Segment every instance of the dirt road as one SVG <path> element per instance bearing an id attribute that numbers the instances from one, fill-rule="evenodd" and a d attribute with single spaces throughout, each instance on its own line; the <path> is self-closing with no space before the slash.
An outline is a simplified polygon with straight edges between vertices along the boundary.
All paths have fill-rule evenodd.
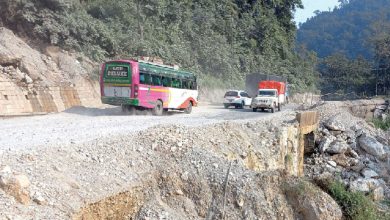
<path id="1" fill-rule="evenodd" d="M 250 109 L 225 109 L 221 106 L 211 105 L 194 108 L 193 113 L 189 115 L 179 112 L 168 112 L 167 115 L 159 117 L 149 115 L 145 112 L 134 115 L 124 115 L 118 107 L 90 108 L 79 107 L 70 109 L 61 113 L 42 116 L 15 118 L 6 118 L 0 119 L 0 151 L 15 150 L 25 150 L 30 148 L 34 148 L 62 144 L 73 144 L 80 143 L 91 140 L 111 136 L 118 136 L 145 129 L 153 126 L 171 124 L 182 124 L 188 126 L 198 126 L 225 121 L 239 120 L 242 121 L 275 116 L 282 114 L 284 112 L 272 114 L 267 112 L 254 112 Z"/>

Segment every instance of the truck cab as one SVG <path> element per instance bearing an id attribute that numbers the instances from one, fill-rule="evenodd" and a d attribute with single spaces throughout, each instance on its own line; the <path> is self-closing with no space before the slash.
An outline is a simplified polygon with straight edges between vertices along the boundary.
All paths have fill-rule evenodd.
<path id="1" fill-rule="evenodd" d="M 253 110 L 253 112 L 257 112 L 259 108 L 262 111 L 266 110 L 271 110 L 272 113 L 274 113 L 276 109 L 279 111 L 281 110 L 281 104 L 279 98 L 278 90 L 276 89 L 259 89 L 258 92 L 257 96 L 253 98 L 251 105 L 251 107 Z"/>

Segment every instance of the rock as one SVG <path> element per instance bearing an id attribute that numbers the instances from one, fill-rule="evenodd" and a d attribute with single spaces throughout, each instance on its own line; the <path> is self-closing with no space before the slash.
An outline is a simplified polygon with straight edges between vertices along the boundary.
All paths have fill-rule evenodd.
<path id="1" fill-rule="evenodd" d="M 2 51 L 0 54 L 0 65 L 7 66 L 13 65 L 16 66 L 20 65 L 21 59 L 21 57 L 16 55 L 13 54 L 15 53 L 5 53 L 5 51 Z"/>
<path id="2" fill-rule="evenodd" d="M 33 201 L 39 205 L 46 205 L 47 203 L 45 199 L 41 194 L 42 193 L 36 192 L 33 197 Z"/>
<path id="3" fill-rule="evenodd" d="M 188 172 L 184 172 L 181 176 L 181 179 L 184 181 L 188 181 L 189 177 L 188 176 Z"/>
<path id="4" fill-rule="evenodd" d="M 327 219 L 330 220 L 341 220 L 343 216 L 341 209 L 337 203 L 327 194 L 310 183 L 299 181 L 301 182 L 288 183 L 288 187 L 286 187 L 286 195 L 290 203 L 295 211 L 299 211 L 301 215 L 302 219 L 319 220 Z"/>
<path id="5" fill-rule="evenodd" d="M 366 167 L 365 166 L 362 162 L 359 162 L 359 163 L 349 168 L 352 168 L 350 169 L 358 173 L 362 172 L 360 171 L 362 170 Z"/>
<path id="6" fill-rule="evenodd" d="M 8 166 L 0 166 L 0 175 L 3 174 L 11 174 L 12 172 L 11 168 Z"/>
<path id="7" fill-rule="evenodd" d="M 350 148 L 349 147 L 346 153 L 346 155 L 347 155 L 353 158 L 359 158 L 359 156 L 357 152 Z"/>
<path id="8" fill-rule="evenodd" d="M 376 178 L 380 176 L 374 171 L 370 169 L 363 169 L 361 172 L 362 175 L 366 178 Z"/>
<path id="9" fill-rule="evenodd" d="M 327 152 L 331 154 L 340 154 L 346 152 L 348 149 L 348 145 L 344 142 L 338 141 L 334 141 L 329 147 L 326 151 Z"/>
<path id="10" fill-rule="evenodd" d="M 33 80 L 26 74 L 25 73 L 24 79 L 27 84 L 29 84 L 33 83 Z"/>
<path id="11" fill-rule="evenodd" d="M 375 189 L 372 192 L 372 196 L 374 201 L 383 201 L 385 197 L 384 192 L 384 191 L 383 187 L 379 187 Z"/>
<path id="12" fill-rule="evenodd" d="M 184 195 L 183 191 L 181 189 L 177 189 L 179 190 L 176 190 L 176 194 L 179 195 Z"/>
<path id="13" fill-rule="evenodd" d="M 374 179 L 368 179 L 358 178 L 357 180 L 350 182 L 350 187 L 351 191 L 355 191 L 366 192 L 366 193 L 370 192 L 370 191 L 375 189 L 380 186 L 380 184 L 378 180 Z"/>
<path id="14" fill-rule="evenodd" d="M 26 205 L 30 202 L 30 196 L 27 187 L 29 187 L 30 183 L 29 179 L 24 175 L 18 174 L 20 175 L 4 174 L 0 176 L 0 188 L 2 189 L 8 194 L 12 196 L 19 202 Z"/>
<path id="15" fill-rule="evenodd" d="M 325 136 L 321 141 L 319 145 L 319 149 L 321 153 L 323 153 L 328 149 L 330 145 L 336 138 L 333 136 Z"/>
<path id="16" fill-rule="evenodd" d="M 331 157 L 334 162 L 338 165 L 344 167 L 349 167 L 350 165 L 348 158 L 343 154 L 339 154 L 335 155 Z"/>
<path id="17" fill-rule="evenodd" d="M 356 136 L 355 132 L 350 129 L 347 129 L 344 133 L 347 138 L 351 140 L 353 140 L 357 137 Z"/>
<path id="18" fill-rule="evenodd" d="M 15 175 L 11 181 L 16 185 L 21 188 L 26 188 L 30 186 L 30 182 L 27 176 L 23 175 Z"/>
<path id="19" fill-rule="evenodd" d="M 362 149 L 368 153 L 381 159 L 385 156 L 384 146 L 374 138 L 368 135 L 362 135 L 359 139 L 359 145 Z"/>
<path id="20" fill-rule="evenodd" d="M 344 131 L 346 130 L 344 126 L 341 122 L 337 120 L 334 117 L 330 119 L 324 123 L 324 126 L 330 130 L 333 131 Z"/>
<path id="21" fill-rule="evenodd" d="M 356 137 L 359 137 L 363 135 L 364 134 L 365 134 L 364 130 L 362 129 L 360 129 L 356 131 Z"/>
<path id="22" fill-rule="evenodd" d="M 337 163 L 334 161 L 329 161 L 327 162 L 330 166 L 334 167 L 337 167 Z"/>

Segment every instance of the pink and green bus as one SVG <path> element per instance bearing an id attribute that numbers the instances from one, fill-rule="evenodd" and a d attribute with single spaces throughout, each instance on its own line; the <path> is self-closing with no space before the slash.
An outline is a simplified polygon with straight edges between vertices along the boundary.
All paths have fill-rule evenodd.
<path id="1" fill-rule="evenodd" d="M 193 106 L 197 106 L 198 102 L 197 80 L 195 75 L 189 72 L 178 70 L 173 67 L 144 61 L 128 60 L 117 60 L 107 62 L 102 65 L 100 79 L 101 97 L 102 103 L 118 106 L 122 106 L 122 110 L 143 109 L 151 109 L 154 115 L 162 115 L 164 111 L 171 109 L 178 110 L 184 110 L 187 114 L 191 113 Z"/>

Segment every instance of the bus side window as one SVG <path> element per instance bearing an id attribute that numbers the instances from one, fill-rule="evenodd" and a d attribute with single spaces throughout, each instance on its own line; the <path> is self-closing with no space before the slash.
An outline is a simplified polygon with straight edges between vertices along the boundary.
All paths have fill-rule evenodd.
<path id="1" fill-rule="evenodd" d="M 141 72 L 140 73 L 140 81 L 139 79 L 140 83 L 139 81 L 140 84 L 145 84 L 145 74 Z"/>
<path id="2" fill-rule="evenodd" d="M 195 82 L 191 80 L 190 82 L 189 80 L 189 89 L 194 90 L 196 90 L 196 82 Z"/>
<path id="3" fill-rule="evenodd" d="M 181 81 L 179 79 L 175 78 L 174 78 L 172 83 L 172 87 L 175 88 L 181 88 Z"/>
<path id="4" fill-rule="evenodd" d="M 145 74 L 145 84 L 150 85 L 152 85 L 152 78 L 150 74 Z"/>
<path id="5" fill-rule="evenodd" d="M 172 79 L 167 77 L 162 77 L 162 83 L 164 87 L 171 87 L 171 83 Z"/>
<path id="6" fill-rule="evenodd" d="M 157 75 L 152 75 L 152 85 L 157 86 L 161 86 L 162 84 L 161 80 L 161 76 Z"/>
<path id="7" fill-rule="evenodd" d="M 187 80 L 182 80 L 182 88 L 185 89 L 189 89 L 189 85 Z"/>
<path id="8" fill-rule="evenodd" d="M 151 75 L 147 73 L 141 72 L 140 73 L 140 84 L 151 85 L 152 83 Z"/>

